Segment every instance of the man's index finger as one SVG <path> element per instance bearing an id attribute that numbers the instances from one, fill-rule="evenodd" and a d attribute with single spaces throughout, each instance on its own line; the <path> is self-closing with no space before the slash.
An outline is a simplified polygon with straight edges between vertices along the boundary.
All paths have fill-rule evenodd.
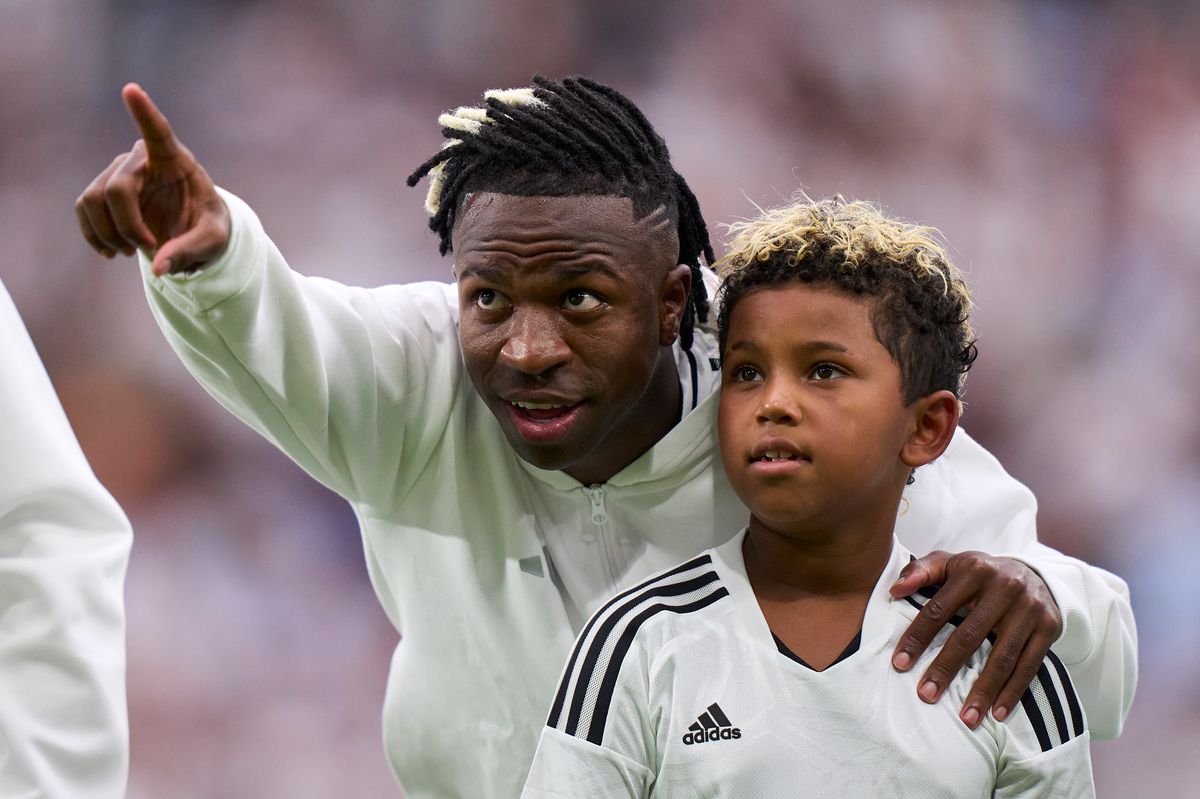
<path id="1" fill-rule="evenodd" d="M 144 90 L 134 82 L 126 85 L 122 91 L 122 97 L 129 112 L 146 144 L 148 155 L 152 158 L 174 157 L 178 151 L 178 144 L 169 122 Z"/>

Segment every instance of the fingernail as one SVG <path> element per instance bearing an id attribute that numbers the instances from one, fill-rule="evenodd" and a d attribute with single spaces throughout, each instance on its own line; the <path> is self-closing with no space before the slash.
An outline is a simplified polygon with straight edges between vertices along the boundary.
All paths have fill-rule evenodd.
<path id="1" fill-rule="evenodd" d="M 919 691 L 920 696 L 927 702 L 932 702 L 937 699 L 938 691 L 938 686 L 933 680 L 927 680 L 920 686 Z"/>
<path id="2" fill-rule="evenodd" d="M 1003 706 L 995 707 L 992 712 L 993 717 L 998 721 L 1003 721 L 1007 716 L 1009 712 L 1008 708 Z"/>
<path id="3" fill-rule="evenodd" d="M 912 663 L 912 658 L 910 654 L 906 652 L 900 652 L 895 655 L 893 659 L 893 664 L 896 669 L 903 671 L 908 669 Z"/>
<path id="4" fill-rule="evenodd" d="M 980 722 L 981 716 L 980 711 L 974 707 L 969 707 L 962 715 L 961 717 L 964 722 L 969 728 L 974 729 L 977 727 Z"/>

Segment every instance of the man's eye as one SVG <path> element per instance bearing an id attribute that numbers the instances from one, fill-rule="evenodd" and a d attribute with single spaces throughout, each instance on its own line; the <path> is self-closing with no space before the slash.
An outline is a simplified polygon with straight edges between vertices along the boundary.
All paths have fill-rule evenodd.
<path id="1" fill-rule="evenodd" d="M 507 308 L 510 304 L 508 298 L 501 293 L 493 289 L 482 289 L 476 293 L 475 299 L 475 303 L 477 307 L 483 310 L 501 310 Z"/>
<path id="2" fill-rule="evenodd" d="M 589 291 L 581 289 L 573 289 L 567 293 L 562 304 L 566 309 L 578 311 L 586 311 L 598 308 L 602 305 L 602 301 Z"/>
<path id="3" fill-rule="evenodd" d="M 842 369 L 832 364 L 827 363 L 823 363 L 816 366 L 811 373 L 812 377 L 817 380 L 830 380 L 845 376 L 846 374 Z"/>

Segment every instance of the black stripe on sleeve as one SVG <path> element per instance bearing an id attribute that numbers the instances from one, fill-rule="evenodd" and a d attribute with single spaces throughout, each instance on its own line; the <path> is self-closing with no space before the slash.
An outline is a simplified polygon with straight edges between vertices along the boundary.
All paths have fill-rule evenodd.
<path id="1" fill-rule="evenodd" d="M 1049 703 L 1058 731 L 1060 743 L 1064 743 L 1072 737 L 1070 730 L 1067 725 L 1063 705 L 1044 661 L 1043 661 L 1036 678 L 1040 683 Z"/>
<path id="2" fill-rule="evenodd" d="M 1023 694 L 1020 701 L 1033 728 L 1043 752 L 1050 751 L 1052 744 L 1043 717 L 1031 690 L 1027 689 Z"/>
<path id="3" fill-rule="evenodd" d="M 711 563 L 711 557 L 706 554 L 693 559 L 663 574 L 653 576 L 640 584 L 614 596 L 591 617 L 580 634 L 571 655 L 564 673 L 547 721 L 547 726 L 557 727 L 560 721 L 571 677 L 574 672 L 576 662 L 591 630 L 598 620 L 607 610 L 627 596 L 643 590 L 654 583 L 666 580 L 679 574 Z"/>
<path id="4" fill-rule="evenodd" d="M 592 680 L 604 646 L 615 630 L 637 606 L 649 599 L 674 597 L 691 593 L 719 580 L 717 572 L 707 572 L 683 582 L 652 587 L 634 596 L 608 616 L 597 630 L 590 647 L 581 665 L 564 732 L 570 735 L 576 735 L 579 722 L 586 700 L 587 689 Z M 634 619 L 642 619 L 641 614 Z"/>
<path id="5" fill-rule="evenodd" d="M 1082 710 L 1068 673 L 1063 663 L 1052 651 L 1048 651 L 1034 680 L 1034 684 L 1039 684 L 1046 696 L 1062 743 L 1082 734 L 1085 728 Z M 1047 751 L 1054 746 L 1049 734 L 1045 718 L 1032 692 L 1032 683 L 1020 699 L 1043 751 Z M 1062 685 L 1061 696 L 1049 674 L 1047 663 L 1054 668 Z M 924 604 L 910 595 L 904 599 L 917 610 L 923 608 Z M 1062 701 L 1065 696 L 1071 719 L 1071 728 L 1068 727 Z M 948 621 L 957 627 L 963 620 L 961 616 L 955 616 Z M 987 640 L 994 644 L 997 636 L 993 633 L 988 633 Z M 932 599 L 932 595 L 919 591 L 922 596 Z"/>
<path id="6" fill-rule="evenodd" d="M 587 738 L 592 744 L 601 745 L 609 708 L 621 666 L 638 630 L 643 623 L 658 613 L 666 611 L 683 614 L 697 611 L 729 595 L 727 588 L 720 587 L 711 593 L 684 606 L 671 606 L 658 603 L 647 608 L 631 620 L 618 641 L 605 673 L 596 702 Z"/>
<path id="7" fill-rule="evenodd" d="M 1063 663 L 1052 651 L 1048 651 L 1046 659 L 1052 664 L 1059 678 L 1063 693 L 1066 697 L 1075 735 L 1078 736 L 1083 734 L 1085 727 L 1082 710 L 1068 673 Z"/>

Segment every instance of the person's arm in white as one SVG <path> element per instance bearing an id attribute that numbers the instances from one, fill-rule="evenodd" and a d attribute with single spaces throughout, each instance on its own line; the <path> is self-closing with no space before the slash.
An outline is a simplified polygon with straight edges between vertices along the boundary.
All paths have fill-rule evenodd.
<path id="1" fill-rule="evenodd" d="M 605 705 L 597 696 L 590 702 L 582 701 L 580 694 L 605 696 L 603 691 L 589 689 L 582 681 L 598 683 L 600 678 L 596 673 L 586 676 L 585 657 L 590 631 L 596 626 L 594 617 L 578 638 L 560 680 L 547 724 L 543 729 L 521 799 L 543 799 L 573 797 L 580 799 L 635 799 L 648 796 L 656 778 L 657 736 L 652 722 L 648 688 L 651 658 L 641 636 L 637 636 L 622 660 L 611 697 Z"/>
<path id="2" fill-rule="evenodd" d="M 285 452 L 315 478 L 348 499 L 386 506 L 403 494 L 406 477 L 414 475 L 437 446 L 459 392 L 472 389 L 460 376 L 453 287 L 436 283 L 366 289 L 345 286 L 331 280 L 303 276 L 291 270 L 251 209 L 234 195 L 220 191 L 231 219 L 229 244 L 221 256 L 194 273 L 155 277 L 145 254 L 140 256 L 149 304 L 164 334 L 189 371 L 221 404 Z"/>
<path id="3" fill-rule="evenodd" d="M 8 799 L 67 797 L 74 799 L 118 799 L 125 795 L 128 766 L 128 728 L 125 693 L 124 578 L 133 534 L 126 518 L 93 474 L 80 449 L 32 343 L 5 288 L 0 283 L 0 795 Z"/>
<path id="4" fill-rule="evenodd" d="M 1058 657 L 1052 652 L 1047 654 L 1035 680 L 1010 718 L 1003 724 L 991 722 L 991 732 L 1000 746 L 993 797 L 1008 799 L 1031 799 L 1038 796 L 1047 799 L 1090 799 L 1096 796 L 1090 754 L 1089 720 L 1079 706 L 1076 686 Z"/>
<path id="5" fill-rule="evenodd" d="M 897 524 L 898 538 L 917 554 L 941 549 L 953 553 L 974 550 L 1016 558 L 1034 569 L 1046 582 L 1062 615 L 1063 631 L 1053 649 L 1069 668 L 1085 710 L 1093 738 L 1110 739 L 1119 735 L 1133 699 L 1137 677 L 1137 635 L 1127 585 L 1115 575 L 1058 552 L 1038 542 L 1036 527 L 1037 503 L 1031 491 L 1007 473 L 998 461 L 959 427 L 949 448 L 939 459 L 917 470 L 914 483 L 906 492 Z"/>

